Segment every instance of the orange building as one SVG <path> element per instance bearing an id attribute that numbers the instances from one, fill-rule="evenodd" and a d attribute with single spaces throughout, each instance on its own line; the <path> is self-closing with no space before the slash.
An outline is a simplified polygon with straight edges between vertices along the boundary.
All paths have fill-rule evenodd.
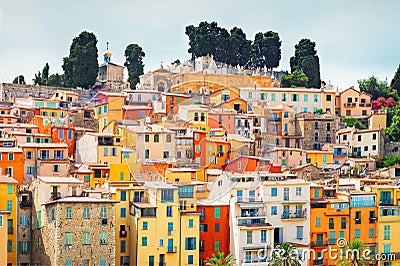
<path id="1" fill-rule="evenodd" d="M 190 96 L 185 94 L 173 93 L 167 93 L 165 94 L 166 98 L 166 113 L 167 115 L 174 114 L 178 113 L 179 109 L 179 106 L 184 105 L 190 105 L 191 103 Z"/>
<path id="2" fill-rule="evenodd" d="M 230 143 L 222 140 L 210 138 L 204 138 L 200 143 L 200 149 L 201 153 L 200 160 L 200 167 L 214 168 L 219 169 L 225 164 L 229 161 L 230 155 Z"/>
<path id="3" fill-rule="evenodd" d="M 0 139 L 0 175 L 5 175 L 13 178 L 18 181 L 18 184 L 21 185 L 24 181 L 24 162 L 23 153 L 22 149 L 16 147 L 15 141 L 10 141 L 10 139 Z M 5 146 L 6 144 L 11 146 Z"/>
<path id="4" fill-rule="evenodd" d="M 349 219 L 349 203 L 347 199 L 342 199 L 337 197 L 336 192 L 334 188 L 324 188 L 323 186 L 312 184 L 310 188 L 310 199 L 311 203 L 310 222 L 311 233 L 310 231 L 311 249 L 316 253 L 310 253 L 310 265 L 336 265 L 336 261 L 340 258 L 332 256 L 329 256 L 329 252 L 324 252 L 324 250 L 333 249 L 340 249 L 337 245 L 337 240 L 340 238 L 349 239 L 350 222 Z M 344 252 L 339 250 L 335 255 L 340 256 L 339 252 Z"/>

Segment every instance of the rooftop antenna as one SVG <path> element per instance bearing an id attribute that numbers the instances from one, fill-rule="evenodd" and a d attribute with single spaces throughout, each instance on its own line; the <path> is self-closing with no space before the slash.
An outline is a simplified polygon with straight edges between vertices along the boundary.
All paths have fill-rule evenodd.
<path id="1" fill-rule="evenodd" d="M 106 50 L 110 49 L 109 48 L 109 42 L 107 40 L 106 44 L 107 48 Z"/>

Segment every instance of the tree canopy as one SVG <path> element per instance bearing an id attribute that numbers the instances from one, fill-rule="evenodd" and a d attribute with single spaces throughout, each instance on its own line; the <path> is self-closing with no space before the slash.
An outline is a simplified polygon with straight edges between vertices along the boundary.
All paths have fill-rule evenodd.
<path id="1" fill-rule="evenodd" d="M 281 41 L 278 33 L 271 31 L 264 33 L 260 32 L 256 34 L 253 42 L 247 39 L 245 34 L 242 29 L 238 27 L 233 27 L 228 33 L 228 30 L 219 26 L 216 22 L 212 22 L 202 21 L 198 26 L 190 25 L 186 27 L 185 32 L 189 39 L 189 47 L 188 51 L 192 56 L 192 60 L 201 56 L 214 56 L 215 61 L 226 63 L 233 66 L 240 66 L 248 68 L 261 68 L 266 67 L 271 70 L 273 68 L 278 66 L 281 58 Z"/>
<path id="2" fill-rule="evenodd" d="M 376 100 L 380 97 L 388 98 L 391 97 L 398 101 L 399 97 L 397 93 L 397 92 L 390 88 L 388 86 L 386 81 L 381 81 L 376 77 L 373 75 L 366 79 L 361 79 L 357 81 L 361 92 L 364 92 L 372 95 L 372 100 Z"/>
<path id="3" fill-rule="evenodd" d="M 63 75 L 60 75 L 57 73 L 50 75 L 48 79 L 48 86 L 63 87 L 64 85 L 63 79 Z"/>
<path id="4" fill-rule="evenodd" d="M 18 76 L 14 78 L 13 83 L 14 84 L 26 84 L 25 79 L 23 75 L 18 75 Z"/>
<path id="5" fill-rule="evenodd" d="M 143 74 L 144 72 L 144 68 L 143 57 L 145 57 L 145 54 L 142 49 L 138 44 L 129 44 L 126 48 L 124 54 L 126 58 L 125 64 L 123 64 L 127 67 L 128 71 L 128 80 L 130 84 L 131 89 L 134 89 L 136 85 L 139 81 L 139 76 Z"/>
<path id="6" fill-rule="evenodd" d="M 315 49 L 315 43 L 308 39 L 301 39 L 298 44 L 295 45 L 295 55 L 290 58 L 291 73 L 297 70 L 302 71 L 308 78 L 308 82 L 307 87 L 321 88 L 320 69 L 319 58 Z"/>
<path id="7" fill-rule="evenodd" d="M 391 86 L 397 93 L 397 95 L 400 95 L 400 65 L 399 65 L 392 80 L 390 84 L 390 88 Z"/>
<path id="8" fill-rule="evenodd" d="M 295 71 L 288 75 L 285 75 L 281 77 L 281 86 L 284 87 L 293 87 L 291 86 L 299 87 L 303 87 L 307 86 L 308 82 L 308 78 L 304 73 L 299 70 L 295 70 Z"/>
<path id="9" fill-rule="evenodd" d="M 277 245 L 272 255 L 272 259 L 270 263 L 267 265 L 274 266 L 301 266 L 301 261 L 299 257 L 295 247 L 292 244 L 285 242 L 284 243 Z"/>
<path id="10" fill-rule="evenodd" d="M 96 36 L 92 33 L 84 31 L 78 35 L 80 36 L 74 38 L 70 47 L 70 52 L 69 56 L 65 57 L 63 61 L 64 78 L 65 86 L 72 87 L 82 87 L 87 89 L 95 84 L 98 73 L 98 57 L 97 40 Z"/>
<path id="11" fill-rule="evenodd" d="M 212 254 L 212 256 L 211 258 L 207 258 L 206 263 L 206 265 L 213 266 L 231 266 L 236 265 L 235 263 L 235 259 L 234 259 L 232 254 L 228 254 L 225 258 L 224 256 L 224 252 L 219 252 L 216 254 Z"/>

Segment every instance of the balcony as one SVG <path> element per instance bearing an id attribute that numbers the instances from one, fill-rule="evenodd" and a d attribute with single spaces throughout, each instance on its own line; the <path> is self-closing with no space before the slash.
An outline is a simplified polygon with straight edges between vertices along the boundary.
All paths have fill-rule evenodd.
<path id="1" fill-rule="evenodd" d="M 248 263 L 249 264 L 262 263 L 262 265 L 265 265 L 266 261 L 267 263 L 267 258 L 262 259 L 258 258 L 248 258 L 244 260 L 243 263 L 246 264 Z"/>
<path id="2" fill-rule="evenodd" d="M 101 146 L 113 146 L 114 144 L 114 142 L 112 138 L 99 138 L 98 141 L 98 145 Z"/>
<path id="3" fill-rule="evenodd" d="M 359 105 L 361 107 L 371 107 L 371 103 L 364 103 L 360 102 Z"/>
<path id="4" fill-rule="evenodd" d="M 265 218 L 260 218 L 254 217 L 252 218 L 248 218 L 240 219 L 239 217 L 238 221 L 238 225 L 241 226 L 247 226 L 251 225 L 254 226 L 258 225 L 263 226 L 268 226 L 271 224 L 267 223 Z"/>
<path id="5" fill-rule="evenodd" d="M 281 118 L 277 117 L 271 117 L 267 120 L 270 122 L 281 122 Z"/>
<path id="6" fill-rule="evenodd" d="M 394 203 L 393 199 L 384 199 L 386 200 L 381 200 L 379 204 L 381 206 L 389 206 L 394 205 Z"/>
<path id="7" fill-rule="evenodd" d="M 334 151 L 333 156 L 347 156 L 347 152 L 341 151 Z"/>
<path id="8" fill-rule="evenodd" d="M 24 201 L 20 201 L 20 203 L 19 203 L 21 208 L 27 208 L 31 207 L 32 203 L 30 200 L 22 200 Z"/>
<path id="9" fill-rule="evenodd" d="M 326 241 L 314 241 L 316 242 L 311 242 L 311 247 L 324 247 L 328 246 L 328 242 Z"/>
<path id="10" fill-rule="evenodd" d="M 354 102 L 347 102 L 346 104 L 345 102 L 345 107 L 355 107 L 356 105 L 356 103 Z"/>
<path id="11" fill-rule="evenodd" d="M 127 237 L 127 231 L 120 231 L 119 234 L 120 237 Z"/>
<path id="12" fill-rule="evenodd" d="M 304 214 L 302 213 L 293 213 L 295 214 L 287 213 L 283 213 L 281 217 L 282 220 L 297 219 L 305 219 L 306 217 L 305 212 Z"/>
<path id="13" fill-rule="evenodd" d="M 177 253 L 177 246 L 173 246 L 172 248 L 172 246 L 168 246 L 167 251 L 167 253 Z"/>
<path id="14" fill-rule="evenodd" d="M 374 224 L 376 221 L 376 217 L 370 217 L 369 219 L 369 223 L 372 224 Z"/>

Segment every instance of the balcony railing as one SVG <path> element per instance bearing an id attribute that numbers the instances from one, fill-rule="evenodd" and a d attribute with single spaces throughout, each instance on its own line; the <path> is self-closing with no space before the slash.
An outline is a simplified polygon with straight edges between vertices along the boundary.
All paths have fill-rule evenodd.
<path id="1" fill-rule="evenodd" d="M 341 151 L 336 151 L 338 152 L 334 152 L 333 155 L 334 156 L 347 156 L 347 152 Z"/>
<path id="2" fill-rule="evenodd" d="M 345 107 L 355 107 L 356 105 L 356 103 L 354 102 L 347 102 L 346 104 L 345 102 Z"/>
<path id="3" fill-rule="evenodd" d="M 394 203 L 393 199 L 388 199 L 384 200 L 381 200 L 379 204 L 381 206 L 386 206 L 393 205 Z"/>
<path id="4" fill-rule="evenodd" d="M 371 224 L 375 223 L 376 219 L 375 217 L 370 217 L 369 220 L 370 225 Z"/>
<path id="5" fill-rule="evenodd" d="M 328 246 L 328 242 L 326 241 L 314 241 L 316 242 L 311 242 L 311 247 L 323 247 Z"/>
<path id="6" fill-rule="evenodd" d="M 361 103 L 360 101 L 359 106 L 362 107 L 371 107 L 371 103 Z"/>
<path id="7" fill-rule="evenodd" d="M 266 225 L 267 223 L 265 218 L 248 218 L 246 219 L 239 219 L 238 221 L 238 225 Z"/>
<path id="8" fill-rule="evenodd" d="M 20 207 L 23 208 L 27 208 L 31 207 L 31 201 L 29 200 L 23 200 L 25 201 L 20 201 Z"/>
<path id="9" fill-rule="evenodd" d="M 248 258 L 244 260 L 244 263 L 263 263 L 267 262 L 267 258 L 262 259 L 256 258 Z"/>
<path id="10" fill-rule="evenodd" d="M 288 213 L 283 213 L 281 217 L 283 219 L 302 219 L 306 218 L 306 215 L 302 213 L 296 213 L 292 214 Z"/>
<path id="11" fill-rule="evenodd" d="M 177 246 L 173 246 L 172 248 L 172 246 L 168 246 L 167 251 L 167 253 L 177 253 Z"/>
<path id="12" fill-rule="evenodd" d="M 261 200 L 257 200 L 255 196 L 251 196 L 246 198 L 242 197 L 238 196 L 240 197 L 237 197 L 237 203 L 245 203 L 258 202 L 262 202 Z"/>

